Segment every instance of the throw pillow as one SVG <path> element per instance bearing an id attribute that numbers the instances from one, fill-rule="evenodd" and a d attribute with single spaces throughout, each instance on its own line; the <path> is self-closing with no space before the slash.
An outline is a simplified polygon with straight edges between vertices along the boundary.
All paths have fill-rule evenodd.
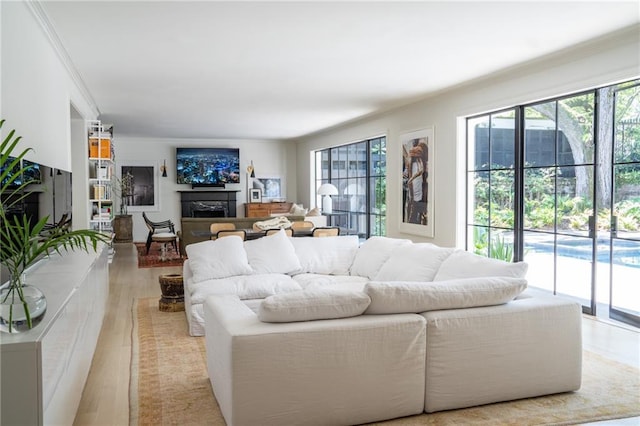
<path id="1" fill-rule="evenodd" d="M 353 261 L 358 245 L 358 239 L 357 235 L 351 235 L 347 236 L 326 237 L 322 238 L 304 237 L 292 238 L 291 240 L 301 265 L 300 273 L 310 273 L 336 275 L 348 275 L 350 267 Z"/>
<path id="2" fill-rule="evenodd" d="M 460 278 L 499 276 L 509 277 L 524 278 L 528 268 L 528 264 L 524 262 L 513 263 L 486 257 L 462 250 L 458 250 L 453 253 L 443 262 L 434 278 L 434 281 L 442 281 Z"/>
<path id="3" fill-rule="evenodd" d="M 280 273 L 285 274 L 299 270 L 301 266 L 292 244 L 283 229 L 272 235 L 253 240 L 245 241 L 244 245 L 247 256 L 248 262 L 254 272 L 258 274 L 267 273 Z"/>
<path id="4" fill-rule="evenodd" d="M 377 273 L 374 280 L 379 281 L 432 281 L 437 272 L 444 260 L 448 258 L 455 250 L 451 248 L 442 248 L 429 243 L 414 243 L 400 246 L 396 248 Z"/>
<path id="5" fill-rule="evenodd" d="M 370 302 L 369 296 L 359 291 L 342 291 L 311 290 L 278 294 L 265 298 L 258 309 L 258 318 L 264 322 L 289 322 L 344 318 L 361 315 L 366 309 Z"/>
<path id="6" fill-rule="evenodd" d="M 369 314 L 416 313 L 436 310 L 465 308 L 496 305 L 506 303 L 512 300 L 526 289 L 527 281 L 522 278 L 498 277 L 481 277 L 435 282 L 370 282 L 365 285 L 364 291 L 371 299 L 371 303 L 365 312 Z"/>
<path id="7" fill-rule="evenodd" d="M 211 279 L 216 279 L 239 275 L 247 275 L 253 272 L 248 262 L 247 255 L 241 238 L 237 236 L 231 236 L 211 241 L 212 240 L 187 245 L 185 248 L 193 274 L 193 280 L 195 283 Z"/>
<path id="8" fill-rule="evenodd" d="M 373 279 L 387 259 L 390 257 L 392 252 L 401 245 L 411 244 L 411 240 L 393 238 L 378 236 L 372 236 L 360 245 L 356 252 L 355 257 L 350 269 L 350 274 L 369 278 Z"/>
<path id="9" fill-rule="evenodd" d="M 305 216 L 307 213 L 307 209 L 305 209 L 302 205 L 294 204 L 293 203 L 291 210 L 290 209 L 290 214 L 296 216 Z"/>
<path id="10" fill-rule="evenodd" d="M 321 213 L 319 208 L 316 207 L 312 209 L 307 213 L 307 216 L 321 216 Z"/>

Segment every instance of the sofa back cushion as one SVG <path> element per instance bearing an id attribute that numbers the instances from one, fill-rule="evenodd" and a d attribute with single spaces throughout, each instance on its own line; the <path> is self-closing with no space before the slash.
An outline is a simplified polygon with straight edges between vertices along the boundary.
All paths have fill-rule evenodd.
<path id="1" fill-rule="evenodd" d="M 357 250 L 352 264 L 350 270 L 351 275 L 359 276 L 373 279 L 395 249 L 402 245 L 408 244 L 412 244 L 411 240 L 385 237 L 381 236 L 372 236 L 361 244 Z"/>
<path id="2" fill-rule="evenodd" d="M 315 289 L 295 292 L 277 294 L 266 298 L 262 302 L 258 310 L 258 318 L 264 322 L 290 322 L 345 318 L 361 315 L 366 309 L 370 302 L 370 297 L 361 291 L 337 290 L 326 291 L 328 290 Z"/>
<path id="3" fill-rule="evenodd" d="M 341 236 L 320 238 L 306 237 L 295 237 L 290 240 L 293 245 L 301 267 L 298 273 L 308 273 L 342 275 L 348 275 L 358 246 L 358 237 L 355 235 Z"/>
<path id="4" fill-rule="evenodd" d="M 460 278 L 499 276 L 508 277 L 525 278 L 528 267 L 527 263 L 523 262 L 513 263 L 486 257 L 462 250 L 456 250 L 443 262 L 433 280 L 436 281 L 442 281 Z"/>
<path id="5" fill-rule="evenodd" d="M 429 243 L 404 244 L 395 248 L 373 279 L 376 281 L 432 281 L 437 272 L 444 260 L 448 258 L 454 251 L 454 249 L 448 248 L 442 248 Z"/>
<path id="6" fill-rule="evenodd" d="M 282 229 L 274 234 L 253 240 L 245 241 L 244 245 L 247 256 L 248 262 L 255 274 L 272 273 L 280 273 L 285 274 L 299 270 L 301 266 L 290 239 Z"/>
<path id="7" fill-rule="evenodd" d="M 189 264 L 193 273 L 193 282 L 200 282 L 212 279 L 224 278 L 237 275 L 246 275 L 252 273 L 252 269 L 249 265 L 246 252 L 241 238 L 237 236 L 230 236 L 228 237 L 191 244 L 186 247 L 186 252 L 189 259 Z"/>
<path id="8" fill-rule="evenodd" d="M 371 302 L 365 313 L 370 314 L 416 313 L 436 310 L 465 308 L 496 305 L 506 303 L 512 300 L 526 289 L 527 281 L 522 278 L 498 277 L 479 277 L 436 282 L 370 282 L 365 285 L 365 293 L 371 298 Z"/>

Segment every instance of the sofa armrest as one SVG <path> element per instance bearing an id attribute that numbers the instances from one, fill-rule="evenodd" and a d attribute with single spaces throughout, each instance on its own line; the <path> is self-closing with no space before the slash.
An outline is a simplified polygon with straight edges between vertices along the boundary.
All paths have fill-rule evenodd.
<path id="1" fill-rule="evenodd" d="M 427 321 L 427 350 L 425 411 L 429 412 L 466 407 L 496 402 L 576 390 L 580 388 L 582 365 L 581 307 L 578 303 L 553 296 L 527 291 L 517 299 L 504 305 L 485 307 L 427 312 L 422 314 Z"/>

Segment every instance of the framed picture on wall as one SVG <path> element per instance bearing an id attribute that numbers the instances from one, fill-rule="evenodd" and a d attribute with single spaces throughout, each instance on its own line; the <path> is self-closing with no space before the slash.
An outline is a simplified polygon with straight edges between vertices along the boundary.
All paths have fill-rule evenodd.
<path id="1" fill-rule="evenodd" d="M 158 170 L 158 165 L 141 162 L 127 162 L 121 165 L 120 174 L 120 179 L 124 176 L 131 175 L 131 192 L 122 198 L 122 202 L 126 202 L 128 211 L 160 211 L 159 199 Z"/>
<path id="2" fill-rule="evenodd" d="M 402 151 L 402 200 L 401 204 L 402 208 L 401 222 L 399 228 L 403 232 L 428 237 L 434 237 L 434 127 L 428 127 L 423 129 L 405 133 L 400 136 L 400 143 Z"/>
<path id="3" fill-rule="evenodd" d="M 281 201 L 285 199 L 284 189 L 283 184 L 283 179 L 278 176 L 273 176 L 269 177 L 258 177 L 253 179 L 253 185 L 252 185 L 254 189 L 260 189 L 262 192 L 262 197 L 271 201 Z"/>
<path id="4" fill-rule="evenodd" d="M 252 203 L 261 203 L 262 201 L 262 190 L 260 189 L 252 188 L 251 190 L 250 188 L 249 202 Z"/>

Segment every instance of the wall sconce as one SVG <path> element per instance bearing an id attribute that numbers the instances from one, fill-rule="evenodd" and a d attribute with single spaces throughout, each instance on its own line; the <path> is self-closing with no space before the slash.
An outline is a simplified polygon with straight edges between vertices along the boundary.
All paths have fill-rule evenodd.
<path id="1" fill-rule="evenodd" d="M 248 173 L 250 178 L 255 178 L 255 171 L 252 159 L 251 162 L 250 166 L 247 167 L 247 173 Z"/>
<path id="2" fill-rule="evenodd" d="M 163 160 L 163 164 L 160 168 L 160 169 L 162 173 L 161 177 L 167 177 L 166 162 L 166 160 Z"/>

